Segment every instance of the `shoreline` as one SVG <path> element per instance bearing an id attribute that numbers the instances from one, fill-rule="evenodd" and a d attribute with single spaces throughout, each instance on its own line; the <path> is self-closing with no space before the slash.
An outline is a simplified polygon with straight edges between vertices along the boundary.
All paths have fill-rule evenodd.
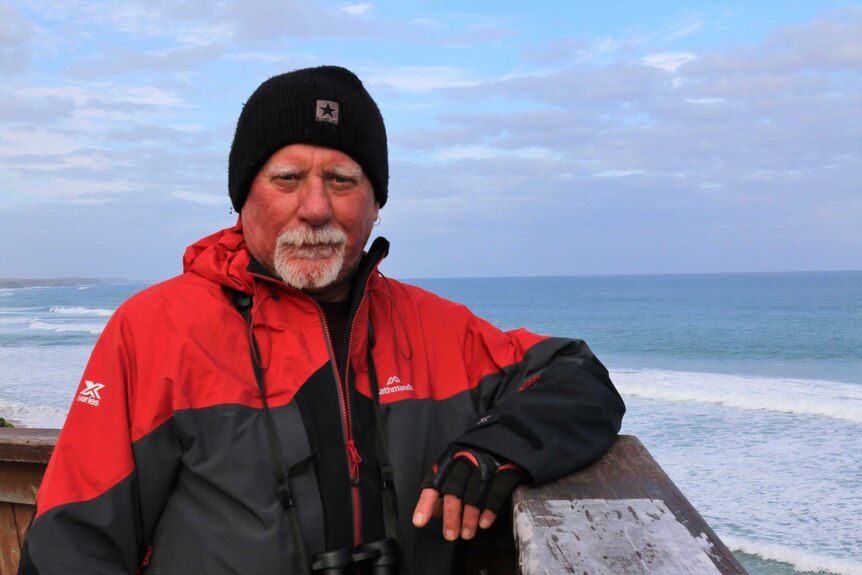
<path id="1" fill-rule="evenodd" d="M 37 279 L 15 278 L 0 278 L 0 289 L 10 289 L 40 287 L 65 287 L 97 285 L 101 285 L 119 283 L 125 283 L 129 280 L 122 278 L 88 278 L 69 277 L 65 278 L 47 278 Z"/>

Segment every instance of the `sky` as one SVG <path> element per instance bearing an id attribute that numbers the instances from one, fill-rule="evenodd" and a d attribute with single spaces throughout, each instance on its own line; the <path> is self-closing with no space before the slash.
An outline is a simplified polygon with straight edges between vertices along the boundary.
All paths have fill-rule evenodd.
<path id="1" fill-rule="evenodd" d="M 375 233 L 393 242 L 383 273 L 403 278 L 779 271 L 862 269 L 862 2 L 832 1 L 497 1 L 360 2 L 181 0 L 36 0 L 0 2 L 0 277 L 116 277 L 154 281 L 180 274 L 184 246 L 236 222 L 227 194 L 227 158 L 236 121 L 245 100 L 267 77 L 298 68 L 328 64 L 344 65 L 359 75 L 383 112 L 390 142 L 390 195 Z"/>

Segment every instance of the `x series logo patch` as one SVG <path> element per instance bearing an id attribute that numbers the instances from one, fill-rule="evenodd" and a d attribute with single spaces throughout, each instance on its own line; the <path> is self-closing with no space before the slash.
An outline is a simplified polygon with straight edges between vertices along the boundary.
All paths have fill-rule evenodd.
<path id="1" fill-rule="evenodd" d="M 96 406 L 100 404 L 101 397 L 99 392 L 106 386 L 100 383 L 96 383 L 88 380 L 84 380 L 85 389 L 81 390 L 76 398 L 77 401 L 91 405 Z"/>

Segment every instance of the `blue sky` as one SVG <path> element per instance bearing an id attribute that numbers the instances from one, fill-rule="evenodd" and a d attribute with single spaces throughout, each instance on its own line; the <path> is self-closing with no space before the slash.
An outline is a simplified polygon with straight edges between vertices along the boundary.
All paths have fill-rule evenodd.
<path id="1" fill-rule="evenodd" d="M 148 1 L 32 0 L 0 4 L 0 277 L 97 276 L 157 280 L 179 273 L 184 246 L 235 221 L 226 192 L 227 157 L 235 122 L 244 101 L 261 81 L 272 75 L 304 66 L 338 63 L 355 71 L 381 106 L 390 136 L 390 198 L 377 229 L 394 244 L 382 271 L 394 277 L 483 276 L 862 269 L 862 5 L 858 2 L 426 2 Z"/>

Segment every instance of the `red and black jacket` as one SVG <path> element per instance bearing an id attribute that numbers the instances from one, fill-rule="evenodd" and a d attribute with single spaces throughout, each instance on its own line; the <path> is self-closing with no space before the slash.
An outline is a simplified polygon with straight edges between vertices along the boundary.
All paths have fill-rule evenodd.
<path id="1" fill-rule="evenodd" d="M 424 474 L 452 441 L 483 448 L 521 466 L 531 482 L 540 483 L 562 476 L 599 458 L 616 438 L 625 408 L 602 365 L 581 340 L 542 337 L 523 330 L 504 332 L 472 314 L 466 307 L 380 275 L 376 269 L 389 244 L 379 239 L 364 257 L 354 288 L 346 346 L 347 365 L 338 368 L 323 310 L 307 295 L 255 271 L 239 223 L 188 248 L 182 275 L 144 290 L 123 304 L 111 318 L 93 351 L 38 494 L 37 513 L 24 544 L 19 573 L 135 573 L 144 561 L 146 574 L 295 573 L 296 554 L 288 520 L 276 493 L 260 394 L 250 360 L 249 327 L 231 300 L 232 291 L 253 295 L 252 324 L 266 383 L 266 396 L 287 465 L 303 538 L 309 554 L 327 549 L 332 530 L 323 522 L 344 521 L 356 542 L 367 540 L 363 531 L 379 511 L 361 509 L 380 495 L 362 496 L 362 485 L 380 480 L 374 468 L 373 432 L 363 415 L 372 395 L 368 373 L 369 321 L 374 332 L 373 361 L 379 381 L 379 400 L 398 501 L 404 563 L 408 574 L 458 572 L 453 563 L 459 544 L 444 541 L 438 528 L 414 529 L 410 520 Z M 329 477 L 319 477 L 320 428 L 307 405 L 318 397 L 312 390 L 329 390 L 338 403 L 342 457 L 341 473 L 350 506 L 338 520 L 320 493 L 330 490 Z M 339 464 L 329 465 L 327 475 L 338 474 Z"/>

